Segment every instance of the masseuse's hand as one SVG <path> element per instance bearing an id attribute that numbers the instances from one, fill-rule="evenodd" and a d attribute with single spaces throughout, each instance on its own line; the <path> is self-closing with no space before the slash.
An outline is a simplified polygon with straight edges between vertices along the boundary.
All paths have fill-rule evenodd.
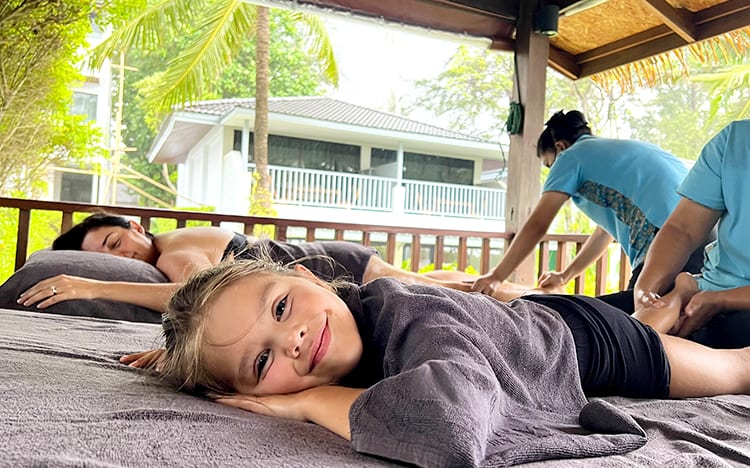
<path id="1" fill-rule="evenodd" d="M 562 288 L 567 282 L 564 274 L 560 272 L 556 271 L 546 271 L 539 277 L 538 282 L 538 288 Z"/>
<path id="2" fill-rule="evenodd" d="M 702 327 L 722 309 L 721 302 L 721 291 L 701 291 L 694 295 L 681 312 L 680 316 L 669 333 L 682 337 L 686 337 Z"/>
<path id="3" fill-rule="evenodd" d="M 26 306 L 37 304 L 37 308 L 42 309 L 63 301 L 75 299 L 94 299 L 98 298 L 102 287 L 102 282 L 95 280 L 75 276 L 63 275 L 59 275 L 41 281 L 22 293 L 17 302 Z"/>
<path id="4" fill-rule="evenodd" d="M 646 308 L 660 308 L 666 305 L 659 294 L 649 289 L 643 288 L 634 288 L 634 310 L 637 311 Z"/>
<path id="5" fill-rule="evenodd" d="M 503 280 L 500 280 L 495 277 L 492 272 L 486 274 L 481 276 L 476 280 L 474 282 L 472 286 L 472 290 L 488 295 L 493 296 L 495 292 L 499 292 L 502 288 Z"/>

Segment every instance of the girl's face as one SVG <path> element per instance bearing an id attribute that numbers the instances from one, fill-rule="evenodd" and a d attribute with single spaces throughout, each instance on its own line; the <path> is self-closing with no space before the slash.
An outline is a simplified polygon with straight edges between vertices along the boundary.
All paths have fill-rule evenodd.
<path id="1" fill-rule="evenodd" d="M 224 289 L 210 306 L 205 321 L 204 350 L 207 367 L 216 378 L 227 383 L 239 393 L 262 395 L 291 393 L 318 386 L 335 383 L 352 371 L 361 358 L 363 346 L 355 320 L 345 303 L 304 267 L 296 266 L 304 277 L 291 277 L 272 274 L 260 274 L 241 279 Z"/>
<path id="2" fill-rule="evenodd" d="M 129 229 L 119 226 L 105 226 L 93 229 L 86 234 L 81 245 L 81 250 L 105 253 L 113 255 L 141 260 L 150 263 L 154 263 L 155 259 L 155 250 L 152 242 L 141 225 L 131 220 Z"/>

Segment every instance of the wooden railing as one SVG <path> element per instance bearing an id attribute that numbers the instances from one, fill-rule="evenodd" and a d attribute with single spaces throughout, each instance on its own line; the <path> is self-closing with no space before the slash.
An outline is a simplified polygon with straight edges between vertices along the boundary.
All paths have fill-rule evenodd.
<path id="1" fill-rule="evenodd" d="M 306 242 L 323 238 L 317 231 L 327 230 L 332 231 L 336 240 L 343 240 L 345 235 L 350 239 L 353 233 L 358 233 L 360 244 L 371 245 L 372 235 L 386 235 L 385 260 L 395 265 L 397 242 L 397 236 L 410 236 L 411 242 L 410 269 L 418 272 L 420 265 L 421 246 L 427 236 L 435 247 L 433 262 L 436 269 L 442 269 L 445 262 L 446 239 L 457 239 L 457 270 L 462 271 L 468 267 L 469 242 L 480 245 L 480 264 L 478 269 L 482 273 L 489 271 L 491 251 L 499 242 L 503 251 L 512 237 L 512 233 L 426 229 L 406 227 L 337 223 L 251 216 L 229 215 L 203 212 L 116 206 L 105 206 L 77 203 L 30 200 L 0 197 L 0 208 L 17 209 L 17 239 L 15 251 L 15 269 L 22 267 L 28 256 L 28 247 L 32 210 L 61 212 L 60 233 L 73 226 L 73 214 L 105 211 L 126 216 L 138 217 L 142 225 L 149 231 L 153 219 L 175 220 L 177 228 L 185 227 L 189 221 L 203 221 L 217 227 L 223 222 L 237 223 L 243 226 L 245 234 L 252 234 L 256 226 L 274 226 L 274 238 L 284 241 L 288 239 L 288 231 L 292 228 L 304 228 Z M 538 271 L 548 270 L 552 242 L 557 244 L 555 269 L 561 270 L 568 260 L 569 253 L 578 251 L 588 237 L 584 235 L 549 235 L 540 243 Z M 606 255 L 596 263 L 596 294 L 605 292 L 608 260 Z M 620 259 L 619 284 L 621 290 L 626 285 L 629 274 L 627 262 L 621 252 Z M 584 289 L 584 277 L 575 278 L 575 292 L 582 293 Z"/>

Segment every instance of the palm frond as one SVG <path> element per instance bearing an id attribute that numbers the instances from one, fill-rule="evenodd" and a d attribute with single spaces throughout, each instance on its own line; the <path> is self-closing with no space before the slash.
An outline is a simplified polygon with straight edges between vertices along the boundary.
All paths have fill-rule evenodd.
<path id="1" fill-rule="evenodd" d="M 325 79 L 329 81 L 333 86 L 338 87 L 339 79 L 339 72 L 332 45 L 323 21 L 317 16 L 307 13 L 298 13 L 297 22 L 307 29 L 307 34 L 311 55 L 315 56 L 322 68 Z"/>
<path id="2" fill-rule="evenodd" d="M 592 80 L 606 89 L 612 83 L 617 83 L 624 91 L 633 91 L 636 87 L 653 86 L 662 83 L 671 82 L 681 77 L 690 76 L 688 57 L 692 57 L 700 63 L 718 62 L 722 59 L 726 61 L 730 60 L 734 57 L 741 57 L 750 51 L 750 27 L 741 29 L 689 45 L 600 73 L 592 76 Z"/>
<path id="3" fill-rule="evenodd" d="M 750 63 L 740 63 L 724 67 L 712 72 L 695 75 L 690 77 L 691 81 L 706 83 L 711 84 L 710 94 L 712 96 L 709 118 L 715 118 L 721 109 L 727 108 L 727 102 L 732 94 L 737 90 L 745 90 L 750 89 Z M 735 117 L 736 119 L 748 118 L 750 110 L 750 98 L 742 106 Z"/>
<path id="4" fill-rule="evenodd" d="M 224 68 L 230 64 L 234 56 L 240 49 L 242 41 L 255 34 L 255 17 L 256 7 L 241 0 L 225 0 L 215 2 L 207 7 L 201 14 L 201 23 L 194 26 L 198 33 L 181 53 L 169 62 L 166 70 L 159 84 L 145 91 L 145 99 L 148 104 L 163 109 L 193 101 L 200 97 L 208 85 L 223 72 Z"/>
<path id="5" fill-rule="evenodd" d="M 176 27 L 192 23 L 195 12 L 199 12 L 204 9 L 205 0 L 163 0 L 146 8 L 134 7 L 132 12 L 131 19 L 116 29 L 106 40 L 90 51 L 88 62 L 89 67 L 93 69 L 101 68 L 105 60 L 112 57 L 118 52 L 124 52 L 131 47 L 143 50 L 152 50 L 166 43 L 169 38 L 174 37 Z"/>

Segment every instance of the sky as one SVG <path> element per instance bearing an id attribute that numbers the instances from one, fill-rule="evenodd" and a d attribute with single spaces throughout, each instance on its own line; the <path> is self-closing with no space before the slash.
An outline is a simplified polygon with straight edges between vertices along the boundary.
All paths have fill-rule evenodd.
<path id="1" fill-rule="evenodd" d="M 336 15 L 323 16 L 339 67 L 340 79 L 339 88 L 330 92 L 328 96 L 348 102 L 385 111 L 394 97 L 398 98 L 413 94 L 413 81 L 421 79 L 434 78 L 441 72 L 459 45 L 468 42 L 460 37 L 367 20 L 363 21 Z M 410 117 L 420 119 L 429 117 L 415 113 Z"/>

